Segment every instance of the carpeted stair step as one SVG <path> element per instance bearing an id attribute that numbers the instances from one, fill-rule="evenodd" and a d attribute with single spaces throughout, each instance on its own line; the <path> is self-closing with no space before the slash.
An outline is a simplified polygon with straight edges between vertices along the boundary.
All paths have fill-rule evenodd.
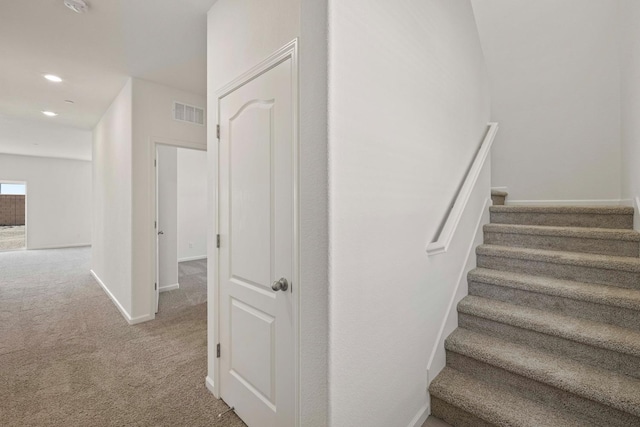
<path id="1" fill-rule="evenodd" d="M 631 376 L 640 377 L 640 332 L 598 322 L 570 317 L 475 296 L 467 296 L 458 304 L 459 324 L 461 328 L 478 332 L 571 358 L 575 360 Z"/>
<path id="2" fill-rule="evenodd" d="M 477 268 L 470 271 L 467 277 L 469 285 L 469 294 L 539 309 L 552 311 L 557 313 L 633 329 L 640 330 L 640 290 L 576 282 L 548 277 L 544 277 L 483 268 Z"/>
<path id="3" fill-rule="evenodd" d="M 484 228 L 484 243 L 514 247 L 520 247 L 599 254 L 618 256 L 638 257 L 640 253 L 640 233 L 634 230 L 625 230 L 579 227 L 560 227 L 502 224 L 486 224 Z"/>
<path id="4" fill-rule="evenodd" d="M 550 408 L 538 402 L 529 400 L 478 380 L 471 376 L 455 370 L 445 367 L 430 385 L 429 389 L 431 396 L 431 414 L 457 427 L 513 426 L 532 427 L 595 427 L 597 424 L 591 424 L 582 419 L 576 418 L 560 410 Z"/>
<path id="5" fill-rule="evenodd" d="M 503 205 L 505 204 L 506 197 L 508 196 L 508 193 L 503 191 L 495 190 L 491 189 L 491 196 L 492 202 L 494 206 Z"/>
<path id="6" fill-rule="evenodd" d="M 570 227 L 588 227 L 618 229 L 633 229 L 633 215 L 634 211 L 632 207 L 617 206 L 519 206 L 494 206 L 490 207 L 490 213 L 491 223 L 551 226 Z"/>
<path id="7" fill-rule="evenodd" d="M 624 257 L 557 251 L 552 251 L 537 249 L 519 248 L 491 245 L 481 245 L 476 249 L 477 267 L 537 275 L 581 282 L 640 289 L 640 258 Z"/>
<path id="8" fill-rule="evenodd" d="M 458 328 L 445 341 L 448 367 L 467 374 L 509 392 L 543 404 L 555 409 L 569 411 L 573 416 L 584 418 L 593 424 L 605 426 L 631 426 L 640 425 L 640 380 L 635 378 L 595 367 L 561 356 L 464 329 Z"/>

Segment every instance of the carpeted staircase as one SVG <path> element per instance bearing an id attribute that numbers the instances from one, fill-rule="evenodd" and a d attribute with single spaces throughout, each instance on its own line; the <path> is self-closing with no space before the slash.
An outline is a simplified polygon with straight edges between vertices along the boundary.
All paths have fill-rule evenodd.
<path id="1" fill-rule="evenodd" d="M 469 294 L 458 304 L 459 326 L 446 340 L 447 365 L 430 385 L 432 414 L 456 426 L 640 426 L 640 233 L 633 231 L 633 209 L 625 207 L 543 207 L 491 206 L 491 223 L 484 227 L 485 244 L 477 248 L 477 268 L 468 274 Z"/>

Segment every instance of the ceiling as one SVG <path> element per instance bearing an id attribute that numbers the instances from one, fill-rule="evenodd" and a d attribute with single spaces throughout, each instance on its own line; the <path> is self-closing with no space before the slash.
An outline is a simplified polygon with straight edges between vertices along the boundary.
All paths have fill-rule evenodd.
<path id="1" fill-rule="evenodd" d="M 27 124 L 41 123 L 41 129 L 59 124 L 68 130 L 77 129 L 92 130 L 130 75 L 198 94 L 206 94 L 206 13 L 216 0 L 88 0 L 89 13 L 78 14 L 65 7 L 62 0 L 1 0 L 0 6 L 0 152 L 5 152 L 12 137 L 5 127 L 8 120 L 12 130 L 18 123 Z M 52 83 L 42 78 L 47 72 L 64 78 L 62 83 Z M 43 115 L 42 110 L 58 112 L 58 117 L 49 118 Z M 41 147 L 47 141 L 39 141 Z M 73 100 L 73 105 L 64 101 Z"/>

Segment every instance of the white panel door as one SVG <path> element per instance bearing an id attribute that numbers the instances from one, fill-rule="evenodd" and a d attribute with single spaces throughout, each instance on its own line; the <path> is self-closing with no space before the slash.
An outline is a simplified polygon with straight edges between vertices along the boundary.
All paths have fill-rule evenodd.
<path id="1" fill-rule="evenodd" d="M 219 257 L 220 291 L 220 395 L 250 427 L 288 427 L 294 425 L 295 405 L 294 309 L 292 292 L 297 284 L 292 282 L 294 277 L 294 145 L 293 60 L 289 58 L 241 86 L 219 100 L 220 135 L 219 158 L 219 227 L 221 242 Z M 288 282 L 288 290 L 274 290 L 273 285 L 282 278 Z"/>

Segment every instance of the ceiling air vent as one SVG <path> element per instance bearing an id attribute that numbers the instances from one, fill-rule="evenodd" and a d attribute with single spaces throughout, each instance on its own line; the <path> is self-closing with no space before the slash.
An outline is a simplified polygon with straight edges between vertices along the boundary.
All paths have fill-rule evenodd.
<path id="1" fill-rule="evenodd" d="M 186 122 L 200 125 L 204 125 L 204 109 L 183 103 L 177 102 L 174 101 L 173 110 L 173 118 L 178 121 Z"/>

